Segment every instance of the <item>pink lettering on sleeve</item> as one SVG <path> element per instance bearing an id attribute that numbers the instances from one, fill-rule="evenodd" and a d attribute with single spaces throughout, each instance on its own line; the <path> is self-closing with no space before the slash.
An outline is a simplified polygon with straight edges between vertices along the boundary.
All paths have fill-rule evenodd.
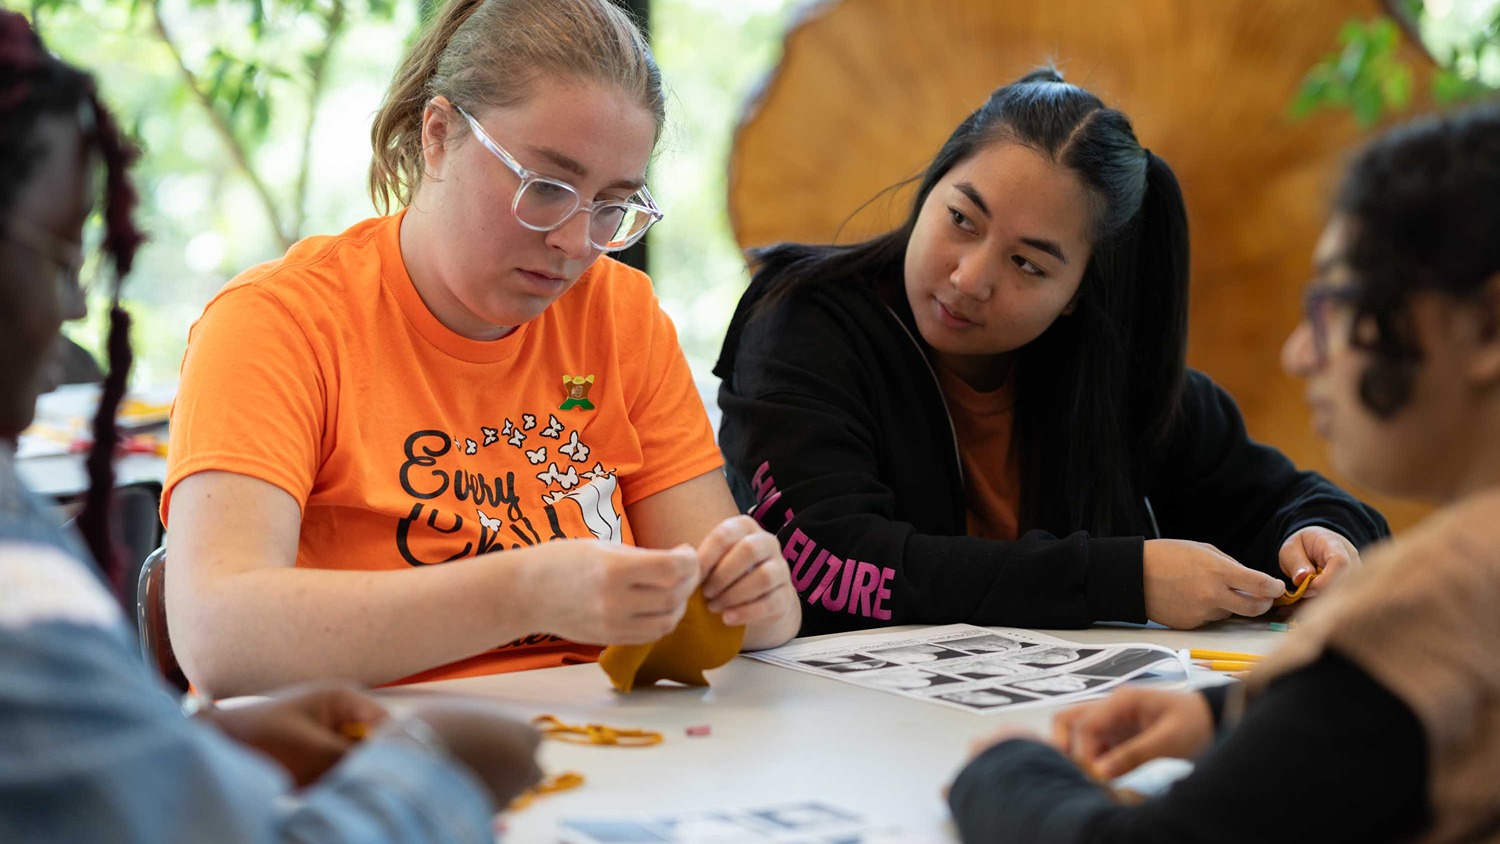
<path id="1" fill-rule="evenodd" d="M 872 595 L 879 580 L 879 569 L 872 563 L 860 561 L 858 567 L 853 588 L 853 593 L 848 600 L 848 613 L 871 617 L 873 612 L 872 603 Z"/>
<path id="2" fill-rule="evenodd" d="M 822 603 L 825 609 L 834 612 L 842 611 L 849 600 L 853 577 L 858 567 L 857 561 L 848 560 L 844 562 L 842 578 L 840 578 L 838 591 L 836 594 L 831 588 L 824 592 Z"/>
<path id="3" fill-rule="evenodd" d="M 887 585 L 895 575 L 893 568 L 885 567 L 881 569 L 881 575 L 879 587 L 876 593 L 876 599 L 872 615 L 875 619 L 884 620 L 891 620 L 891 613 L 885 602 L 892 595 Z"/>
<path id="4" fill-rule="evenodd" d="M 817 587 L 807 599 L 808 604 L 816 604 L 823 595 L 830 589 L 837 574 L 844 565 L 844 560 L 829 554 L 827 572 Z"/>

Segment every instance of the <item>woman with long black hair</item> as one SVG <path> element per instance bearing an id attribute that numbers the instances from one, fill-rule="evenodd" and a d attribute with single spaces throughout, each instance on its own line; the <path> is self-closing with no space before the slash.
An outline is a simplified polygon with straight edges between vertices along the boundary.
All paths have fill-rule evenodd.
<path id="1" fill-rule="evenodd" d="M 1382 517 L 1316 474 L 1298 471 L 1281 453 L 1250 440 L 1234 401 L 1204 375 L 1185 369 L 1188 302 L 1188 233 L 1182 194 L 1167 163 L 1139 145 L 1127 116 L 1045 69 L 999 89 L 957 127 L 926 170 L 907 221 L 886 235 L 849 246 L 782 244 L 753 253 L 754 278 L 731 323 L 718 366 L 723 423 L 720 438 L 737 500 L 780 538 L 804 607 L 804 635 L 888 624 L 961 622 L 1071 628 L 1105 620 L 1152 621 L 1183 629 L 1228 616 L 1263 614 L 1287 586 L 1317 576 L 1306 595 L 1326 589 L 1359 561 L 1357 548 L 1388 533 Z"/>

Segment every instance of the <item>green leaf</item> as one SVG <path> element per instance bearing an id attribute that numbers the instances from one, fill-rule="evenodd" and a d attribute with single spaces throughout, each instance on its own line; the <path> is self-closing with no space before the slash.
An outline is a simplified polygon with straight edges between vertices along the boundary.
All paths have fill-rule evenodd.
<path id="1" fill-rule="evenodd" d="M 263 140 L 267 135 L 271 121 L 271 105 L 268 97 L 259 97 L 255 103 L 253 124 L 256 140 Z"/>
<path id="2" fill-rule="evenodd" d="M 1435 74 L 1433 80 L 1433 95 L 1438 102 L 1446 105 L 1494 94 L 1493 89 L 1477 80 L 1465 77 L 1449 69 L 1442 69 Z"/>
<path id="3" fill-rule="evenodd" d="M 1382 82 L 1382 93 L 1385 103 L 1393 111 L 1404 111 L 1411 103 L 1414 85 L 1414 77 L 1412 68 L 1403 65 L 1392 67 Z"/>
<path id="4" fill-rule="evenodd" d="M 1379 89 L 1373 86 L 1361 86 L 1350 90 L 1350 106 L 1358 122 L 1362 127 L 1367 129 L 1371 128 L 1379 122 L 1384 110 L 1384 103 Z"/>
<path id="5" fill-rule="evenodd" d="M 211 81 L 205 93 L 210 100 L 215 100 L 219 98 L 232 63 L 228 56 L 216 48 L 210 59 L 212 70 Z"/>
<path id="6" fill-rule="evenodd" d="M 1363 72 L 1367 64 L 1370 51 L 1370 44 L 1364 33 L 1363 29 L 1357 29 L 1352 36 L 1346 43 L 1335 67 L 1336 75 L 1346 80 L 1352 80 L 1358 78 Z"/>
<path id="7" fill-rule="evenodd" d="M 1289 108 L 1289 116 L 1294 120 L 1302 120 L 1327 102 L 1329 83 L 1325 74 L 1319 73 L 1320 68 L 1316 68 L 1304 78 L 1300 87 Z"/>

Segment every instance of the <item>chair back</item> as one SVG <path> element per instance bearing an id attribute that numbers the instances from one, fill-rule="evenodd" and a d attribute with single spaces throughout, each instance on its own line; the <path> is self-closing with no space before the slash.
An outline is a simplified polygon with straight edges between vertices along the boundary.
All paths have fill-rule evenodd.
<path id="1" fill-rule="evenodd" d="M 166 683 L 180 692 L 187 692 L 189 684 L 177 661 L 169 639 L 165 600 L 165 578 L 166 548 L 162 546 L 151 553 L 142 564 L 137 582 L 137 625 L 143 658 L 156 669 Z"/>

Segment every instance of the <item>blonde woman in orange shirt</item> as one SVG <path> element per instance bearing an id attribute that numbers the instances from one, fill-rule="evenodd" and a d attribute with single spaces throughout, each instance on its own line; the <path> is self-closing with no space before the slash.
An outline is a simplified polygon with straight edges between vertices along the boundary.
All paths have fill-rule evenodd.
<path id="1" fill-rule="evenodd" d="M 174 645 L 189 678 L 214 695 L 240 694 L 311 677 L 338 677 L 369 683 L 457 677 L 591 660 L 603 645 L 650 642 L 672 631 L 696 587 L 729 625 L 745 625 L 745 649 L 775 646 L 794 636 L 801 618 L 776 541 L 734 507 L 706 415 L 672 328 L 644 275 L 603 255 L 636 242 L 661 215 L 643 179 L 665 115 L 660 74 L 636 25 L 607 0 L 448 0 L 401 66 L 373 128 L 372 195 L 398 212 L 295 245 L 285 257 L 242 273 L 215 297 L 191 332 L 176 406 L 163 514 L 169 525 L 167 605 Z"/>

